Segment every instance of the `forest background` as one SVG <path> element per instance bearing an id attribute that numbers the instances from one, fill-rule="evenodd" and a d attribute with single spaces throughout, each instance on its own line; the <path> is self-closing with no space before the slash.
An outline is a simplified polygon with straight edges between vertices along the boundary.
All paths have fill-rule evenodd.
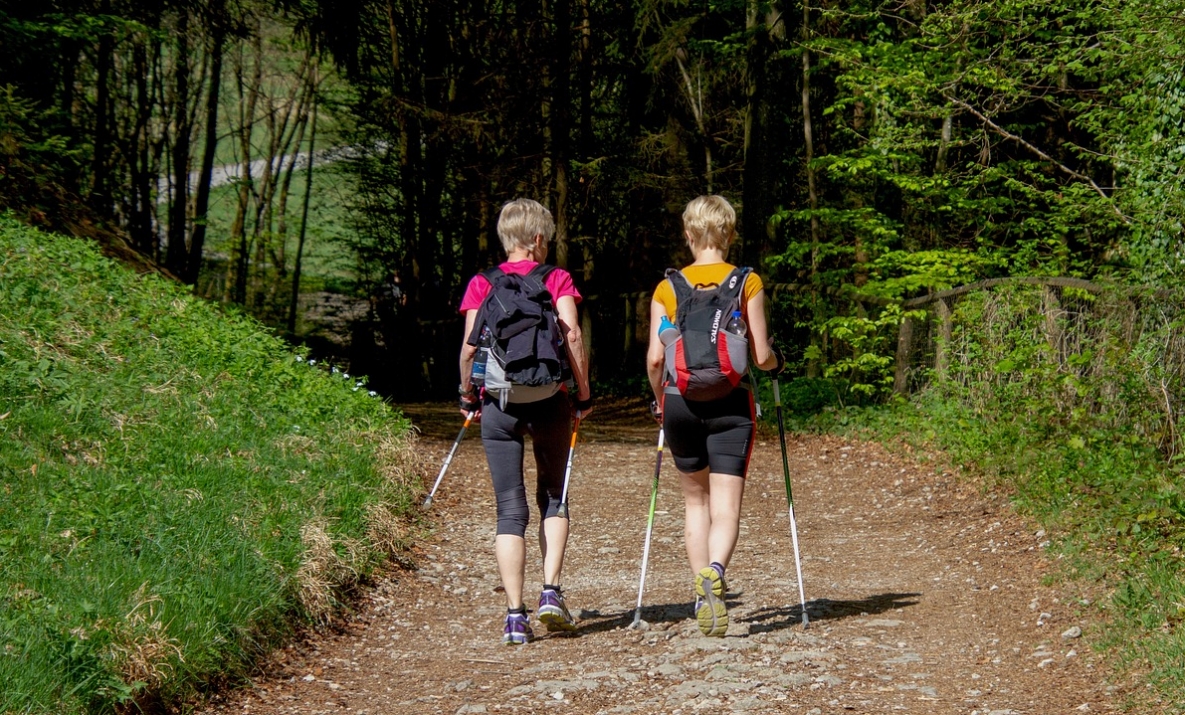
<path id="1" fill-rule="evenodd" d="M 782 390 L 795 414 L 832 427 L 853 419 L 853 405 L 888 406 L 881 429 L 937 446 L 1012 491 L 1021 507 L 1115 557 L 1105 569 L 1082 567 L 1107 585 L 1115 611 L 1133 617 L 1109 639 L 1169 694 L 1185 692 L 1178 661 L 1185 649 L 1181 548 L 1185 544 L 1181 406 L 1185 398 L 1185 306 L 1178 283 L 1185 266 L 1185 2 L 1166 0 L 952 0 L 948 2 L 566 1 L 511 2 L 266 0 L 14 2 L 0 1 L 0 208 L 35 226 L 97 239 L 109 253 L 261 320 L 316 359 L 340 365 L 393 402 L 453 397 L 461 326 L 455 310 L 468 277 L 503 256 L 493 225 L 502 202 L 525 195 L 549 205 L 558 223 L 552 259 L 572 271 L 584 296 L 582 320 L 598 390 L 642 397 L 648 297 L 666 267 L 682 264 L 679 218 L 686 201 L 701 193 L 723 193 L 739 208 L 741 227 L 731 260 L 756 267 L 769 286 L 774 330 L 791 366 Z"/>
<path id="2" fill-rule="evenodd" d="M 680 264 L 679 215 L 687 199 L 702 193 L 722 193 L 740 209 L 742 230 L 732 260 L 756 267 L 774 288 L 774 319 L 790 362 L 804 375 L 838 377 L 872 398 L 887 395 L 893 383 L 892 355 L 903 299 L 1000 276 L 1073 276 L 1139 285 L 1172 286 L 1182 269 L 1181 6 L 1173 2 L 864 2 L 803 5 L 736 0 L 705 2 L 346 2 L 222 0 L 166 3 L 101 1 L 3 5 L 1 12 L 0 201 L 34 224 L 76 232 L 119 235 L 128 248 L 211 298 L 233 304 L 371 380 L 376 389 L 400 399 L 449 396 L 455 384 L 456 306 L 467 278 L 502 257 L 494 226 L 499 205 L 516 196 L 535 197 L 551 208 L 558 224 L 552 260 L 572 271 L 588 300 L 583 318 L 600 382 L 639 381 L 647 297 L 667 266 Z M 400 275 L 402 296 L 384 300 L 392 273 Z"/>

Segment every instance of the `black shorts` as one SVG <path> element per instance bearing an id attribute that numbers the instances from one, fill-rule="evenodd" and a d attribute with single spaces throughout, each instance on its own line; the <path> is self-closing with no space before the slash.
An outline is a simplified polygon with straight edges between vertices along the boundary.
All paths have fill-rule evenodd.
<path id="1" fill-rule="evenodd" d="M 751 390 L 738 388 L 724 398 L 707 402 L 688 401 L 678 394 L 664 393 L 663 413 L 665 440 L 670 447 L 678 470 L 685 473 L 696 472 L 708 467 L 710 472 L 745 477 L 755 437 L 755 414 Z"/>

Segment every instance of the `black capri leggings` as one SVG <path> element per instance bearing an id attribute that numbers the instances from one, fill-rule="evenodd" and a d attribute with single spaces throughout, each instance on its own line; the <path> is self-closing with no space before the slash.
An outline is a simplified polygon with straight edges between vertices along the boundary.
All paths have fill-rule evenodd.
<path id="1" fill-rule="evenodd" d="M 497 535 L 508 534 L 524 537 L 530 516 L 524 483 L 524 436 L 531 436 L 537 471 L 535 501 L 543 519 L 557 516 L 562 497 L 563 479 L 571 429 L 571 410 L 566 393 L 560 392 L 550 398 L 532 403 L 508 403 L 503 411 L 496 399 L 488 397 L 482 402 L 482 439 L 490 469 L 497 507 Z"/>
<path id="2" fill-rule="evenodd" d="M 685 473 L 693 473 L 708 467 L 710 472 L 745 477 L 755 436 L 755 419 L 753 398 L 749 389 L 738 388 L 724 398 L 706 402 L 688 401 L 677 393 L 664 393 L 663 413 L 665 438 L 670 447 L 678 470 Z"/>

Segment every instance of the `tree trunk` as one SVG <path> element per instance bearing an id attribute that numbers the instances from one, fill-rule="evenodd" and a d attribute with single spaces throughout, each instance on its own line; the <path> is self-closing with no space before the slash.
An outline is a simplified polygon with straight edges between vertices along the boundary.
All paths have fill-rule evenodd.
<path id="1" fill-rule="evenodd" d="M 810 232 L 811 246 L 809 276 L 816 322 L 820 321 L 820 299 L 817 282 L 819 263 L 819 224 L 817 215 L 818 201 L 816 182 L 816 171 L 812 164 L 814 148 L 811 118 L 810 89 L 810 54 L 806 44 L 810 36 L 810 5 L 804 2 L 803 7 L 802 40 L 804 44 L 802 54 L 802 107 L 805 156 L 805 166 L 808 182 L 808 190 L 809 206 L 811 211 Z M 818 360 L 811 360 L 807 366 L 807 374 L 811 377 L 817 377 L 820 371 Z M 818 345 L 817 338 L 812 336 L 812 345 Z"/>
<path id="2" fill-rule="evenodd" d="M 128 231 L 134 246 L 145 255 L 152 255 L 158 244 L 154 223 L 156 203 L 154 193 L 157 176 L 152 159 L 149 127 L 154 109 L 154 99 L 149 80 L 153 68 L 150 64 L 145 39 L 135 42 L 132 51 L 131 71 L 135 88 L 136 119 L 125 143 L 125 149 L 131 181 L 128 215 Z M 154 52 L 154 61 L 159 54 Z"/>
<path id="3" fill-rule="evenodd" d="M 182 278 L 188 285 L 196 285 L 201 270 L 207 226 L 209 201 L 211 189 L 212 174 L 217 145 L 218 116 L 225 31 L 219 21 L 213 28 L 211 51 L 210 83 L 207 94 L 205 128 L 205 138 L 202 162 L 196 189 L 193 231 Z"/>
<path id="4" fill-rule="evenodd" d="M 188 221 L 190 150 L 192 131 L 188 109 L 189 101 L 190 57 L 189 34 L 189 11 L 184 5 L 180 7 L 178 20 L 176 46 L 174 128 L 172 153 L 173 191 L 167 235 L 166 266 L 174 275 L 185 275 L 188 252 L 186 242 L 186 232 Z"/>
<path id="5" fill-rule="evenodd" d="M 757 0 L 747 0 L 746 25 L 749 39 L 746 68 L 747 96 L 744 129 L 744 161 L 742 195 L 742 262 L 750 266 L 758 266 L 762 256 L 769 254 L 773 238 L 769 220 L 773 212 L 771 197 L 773 189 L 773 179 L 771 175 L 768 136 L 770 110 L 766 95 L 768 64 L 773 26 L 780 16 L 775 7 L 771 7 L 768 15 L 762 18 Z"/>
<path id="6" fill-rule="evenodd" d="M 90 195 L 90 204 L 100 216 L 106 217 L 112 214 L 112 201 L 110 193 L 111 107 L 110 78 L 113 60 L 113 38 L 110 30 L 104 30 L 100 37 L 97 51 L 96 66 L 96 110 L 92 164 L 92 181 Z M 100 12 L 104 15 L 110 14 L 110 0 L 104 0 L 100 4 Z"/>
<path id="7" fill-rule="evenodd" d="M 693 114 L 700 136 L 704 160 L 704 172 L 705 192 L 709 194 L 714 194 L 713 157 L 711 139 L 707 132 L 705 113 L 705 103 L 702 84 L 702 69 L 697 69 L 694 81 L 682 57 L 677 52 L 676 57 L 677 65 L 683 80 L 683 88 Z"/>
<path id="8" fill-rule="evenodd" d="M 568 176 L 570 133 L 570 95 L 571 21 L 568 0 L 554 0 L 554 29 L 552 58 L 555 64 L 552 74 L 551 150 L 556 232 L 555 237 L 555 258 L 557 266 L 567 269 L 569 264 L 569 193 Z"/>
<path id="9" fill-rule="evenodd" d="M 285 254 L 288 230 L 287 211 L 292 182 L 298 168 L 305 132 L 311 119 L 307 107 L 307 98 L 302 98 L 301 103 L 302 109 L 295 121 L 296 132 L 292 144 L 291 158 L 278 191 L 277 223 L 273 264 L 281 277 L 285 276 L 287 271 Z M 314 82 L 310 79 L 307 91 L 311 93 Z"/>
<path id="10" fill-rule="evenodd" d="M 310 128 L 309 156 L 300 230 L 297 244 L 292 277 L 292 286 L 287 319 L 288 332 L 295 335 L 303 255 L 307 232 L 307 224 L 314 174 L 315 143 L 318 113 L 318 105 L 315 94 L 312 99 L 312 112 Z"/>
<path id="11" fill-rule="evenodd" d="M 249 261 L 249 242 L 246 227 L 246 218 L 253 192 L 251 165 L 253 152 L 251 139 L 262 78 L 262 64 L 261 29 L 257 25 L 252 50 L 255 64 L 249 86 L 244 87 L 245 60 L 240 61 L 237 74 L 240 102 L 240 120 L 239 133 L 242 173 L 239 180 L 239 191 L 235 217 L 231 230 L 232 255 L 228 269 L 228 278 L 226 288 L 226 299 L 243 305 L 246 300 L 247 276 Z"/>

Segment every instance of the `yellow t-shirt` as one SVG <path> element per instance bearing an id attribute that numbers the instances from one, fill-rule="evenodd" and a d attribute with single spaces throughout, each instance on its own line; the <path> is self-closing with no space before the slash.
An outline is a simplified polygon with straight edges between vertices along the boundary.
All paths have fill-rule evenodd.
<path id="1" fill-rule="evenodd" d="M 715 264 L 689 265 L 681 270 L 691 286 L 717 284 L 725 280 L 729 274 L 737 266 L 727 263 L 713 263 Z M 664 306 L 669 320 L 675 322 L 677 302 L 670 280 L 665 279 L 657 286 L 652 299 Z M 749 300 L 763 290 L 762 280 L 756 273 L 750 272 L 747 276 L 742 295 L 742 310 L 747 321 L 747 307 Z"/>

